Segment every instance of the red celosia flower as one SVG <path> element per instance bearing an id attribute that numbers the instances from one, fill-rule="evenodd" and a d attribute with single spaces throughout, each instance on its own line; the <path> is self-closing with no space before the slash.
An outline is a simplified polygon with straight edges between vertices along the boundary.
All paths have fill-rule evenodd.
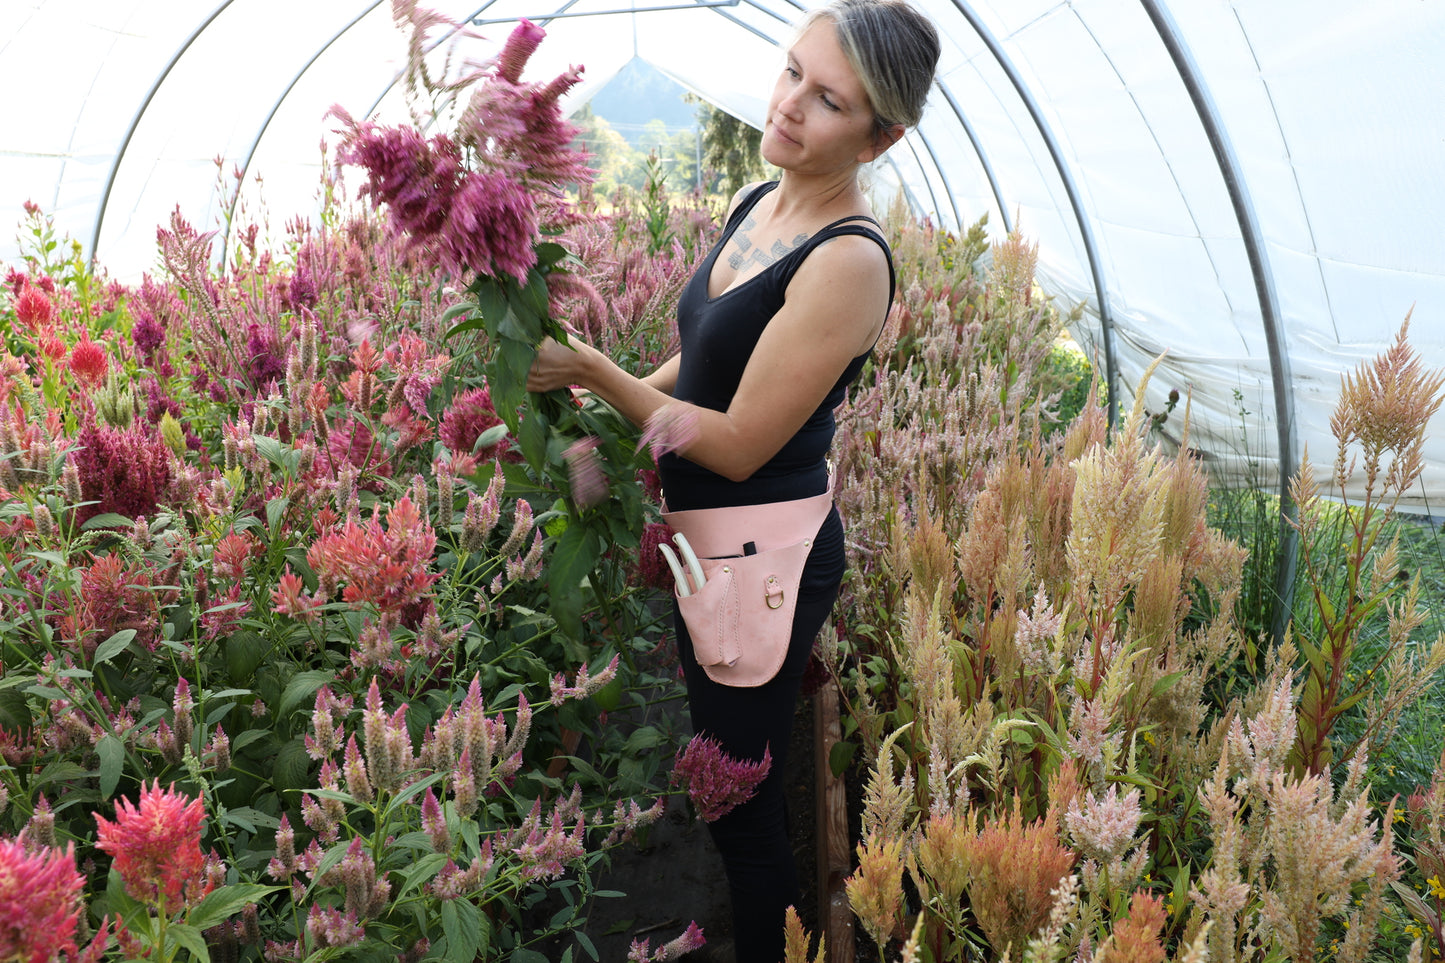
<path id="1" fill-rule="evenodd" d="M 671 590 L 674 583 L 673 576 L 657 546 L 670 543 L 672 529 L 664 523 L 648 523 L 643 530 L 638 551 L 638 572 L 642 583 L 646 586 L 661 590 Z"/>
<path id="2" fill-rule="evenodd" d="M 347 583 L 342 598 L 351 603 L 369 603 L 383 613 L 403 614 L 422 600 L 438 576 L 429 572 L 436 539 L 434 530 L 406 495 L 391 507 L 385 527 L 376 514 L 363 526 L 348 518 L 341 531 L 325 534 L 314 543 L 307 554 L 308 563 L 321 578 Z"/>
<path id="3" fill-rule="evenodd" d="M 756 762 L 738 760 L 726 753 L 716 739 L 696 734 L 676 757 L 672 778 L 673 782 L 683 784 L 701 819 L 707 822 L 715 821 L 750 799 L 771 768 L 770 750 L 766 748 L 762 759 Z"/>
<path id="4" fill-rule="evenodd" d="M 13 304 L 17 320 L 32 332 L 37 332 L 41 329 L 49 327 L 55 321 L 55 311 L 53 303 L 45 293 L 27 282 L 20 291 Z"/>
<path id="5" fill-rule="evenodd" d="M 80 383 L 89 388 L 97 387 L 104 382 L 109 370 L 108 357 L 103 347 L 90 340 L 87 335 L 73 347 L 69 363 L 70 369 Z"/>
<path id="6" fill-rule="evenodd" d="M 280 577 L 277 588 L 272 591 L 272 600 L 275 611 L 301 621 L 314 621 L 321 603 L 306 594 L 303 580 L 288 568 L 285 573 Z"/>
<path id="7" fill-rule="evenodd" d="M 192 799 L 169 789 L 161 790 L 157 781 L 148 788 L 143 785 L 138 807 L 123 798 L 117 803 L 114 823 L 97 814 L 98 848 L 111 855 L 128 893 L 137 900 L 155 905 L 164 912 L 172 912 L 182 905 L 201 899 L 211 888 L 205 873 L 205 858 L 200 849 L 201 830 L 205 815 L 203 799 Z"/>
<path id="8" fill-rule="evenodd" d="M 159 605 L 150 570 L 141 562 L 127 562 L 122 556 L 107 554 L 94 559 L 81 571 L 80 604 L 75 618 L 66 620 L 66 630 L 80 642 L 83 654 L 89 659 L 98 644 L 118 631 L 133 629 L 137 633 L 133 642 L 149 651 L 155 647 L 159 622 Z"/>
<path id="9" fill-rule="evenodd" d="M 85 880 L 75 867 L 72 843 L 65 850 L 47 849 L 32 851 L 19 840 L 0 839 L 0 959 L 25 963 L 45 963 L 59 958 L 62 951 L 76 954 L 75 931 L 81 908 L 80 895 Z"/>

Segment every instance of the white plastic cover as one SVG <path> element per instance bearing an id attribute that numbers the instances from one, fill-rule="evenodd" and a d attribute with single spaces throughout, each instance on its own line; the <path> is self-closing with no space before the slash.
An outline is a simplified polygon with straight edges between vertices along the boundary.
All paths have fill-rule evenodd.
<path id="1" fill-rule="evenodd" d="M 1234 201 L 1197 105 L 1144 0 L 916 0 L 937 22 L 945 39 L 939 86 L 921 127 L 889 155 L 883 172 L 905 188 L 915 208 L 950 229 L 987 214 L 993 232 L 1014 221 L 1040 245 L 1041 281 L 1063 301 L 1089 307 L 1076 335 L 1103 368 L 1109 338 L 1125 398 L 1152 357 L 1169 351 L 1148 391 L 1154 411 L 1175 387 L 1192 398 L 1193 438 L 1220 479 L 1276 487 L 1281 439 L 1308 449 L 1326 472 L 1335 449 L 1328 424 L 1342 374 L 1386 347 L 1411 311 L 1410 341 L 1432 367 L 1445 366 L 1445 58 L 1445 2 L 1432 0 L 1158 0 L 1233 153 L 1241 208 Z M 393 121 L 406 116 L 395 77 L 405 50 L 388 1 L 337 0 L 6 0 L 0 7 L 0 81 L 9 117 L 0 141 L 0 261 L 19 253 L 9 232 L 27 199 L 38 204 L 119 279 L 134 280 L 153 267 L 155 230 L 176 206 L 196 225 L 224 228 L 231 213 L 217 182 L 244 171 L 241 204 L 278 222 L 314 210 L 331 105 Z M 580 104 L 635 54 L 719 106 L 759 125 L 782 46 L 811 2 L 736 0 L 715 5 L 667 0 L 495 0 L 489 3 L 424 2 L 452 17 L 485 20 L 463 51 L 478 60 L 492 53 L 520 15 L 544 24 L 549 32 L 528 75 L 547 78 L 574 62 L 587 68 L 572 103 Z M 1422 493 L 1411 505 L 1439 514 L 1445 499 L 1445 442 L 1436 419 Z M 1280 355 L 1271 360 L 1261 290 L 1272 290 Z M 1252 270 L 1242 223 L 1257 227 L 1261 271 Z M 1293 435 L 1278 431 L 1279 412 L 1292 419 Z M 1274 379 L 1286 371 L 1292 376 L 1277 397 Z"/>

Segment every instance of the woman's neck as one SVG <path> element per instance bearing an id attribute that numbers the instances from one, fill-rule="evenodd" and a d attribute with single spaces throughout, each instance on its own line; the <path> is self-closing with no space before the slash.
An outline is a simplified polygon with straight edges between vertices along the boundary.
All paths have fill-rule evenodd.
<path id="1" fill-rule="evenodd" d="M 834 210 L 849 212 L 867 207 L 857 176 L 857 166 L 845 172 L 818 176 L 801 175 L 785 171 L 780 174 L 773 215 L 783 218 L 812 215 Z"/>

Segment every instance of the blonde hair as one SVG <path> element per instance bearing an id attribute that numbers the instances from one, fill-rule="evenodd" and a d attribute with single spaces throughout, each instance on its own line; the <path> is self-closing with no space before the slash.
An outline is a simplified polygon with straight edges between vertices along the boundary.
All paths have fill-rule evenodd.
<path id="1" fill-rule="evenodd" d="M 919 123 L 931 87 L 940 53 L 940 43 L 934 23 L 905 0 L 833 0 L 828 5 L 811 11 L 801 24 L 800 32 L 825 19 L 834 23 L 841 48 L 863 86 L 875 114 L 875 125 L 879 133 L 898 124 L 910 129 Z"/>

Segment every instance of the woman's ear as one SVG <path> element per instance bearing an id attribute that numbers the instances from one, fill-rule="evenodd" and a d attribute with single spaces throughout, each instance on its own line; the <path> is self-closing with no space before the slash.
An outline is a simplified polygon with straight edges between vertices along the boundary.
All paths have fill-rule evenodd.
<path id="1" fill-rule="evenodd" d="M 870 161 L 875 160 L 884 153 L 900 139 L 906 131 L 906 127 L 901 124 L 892 124 L 878 129 L 875 134 L 874 141 L 870 149 L 871 155 L 866 159 Z"/>

